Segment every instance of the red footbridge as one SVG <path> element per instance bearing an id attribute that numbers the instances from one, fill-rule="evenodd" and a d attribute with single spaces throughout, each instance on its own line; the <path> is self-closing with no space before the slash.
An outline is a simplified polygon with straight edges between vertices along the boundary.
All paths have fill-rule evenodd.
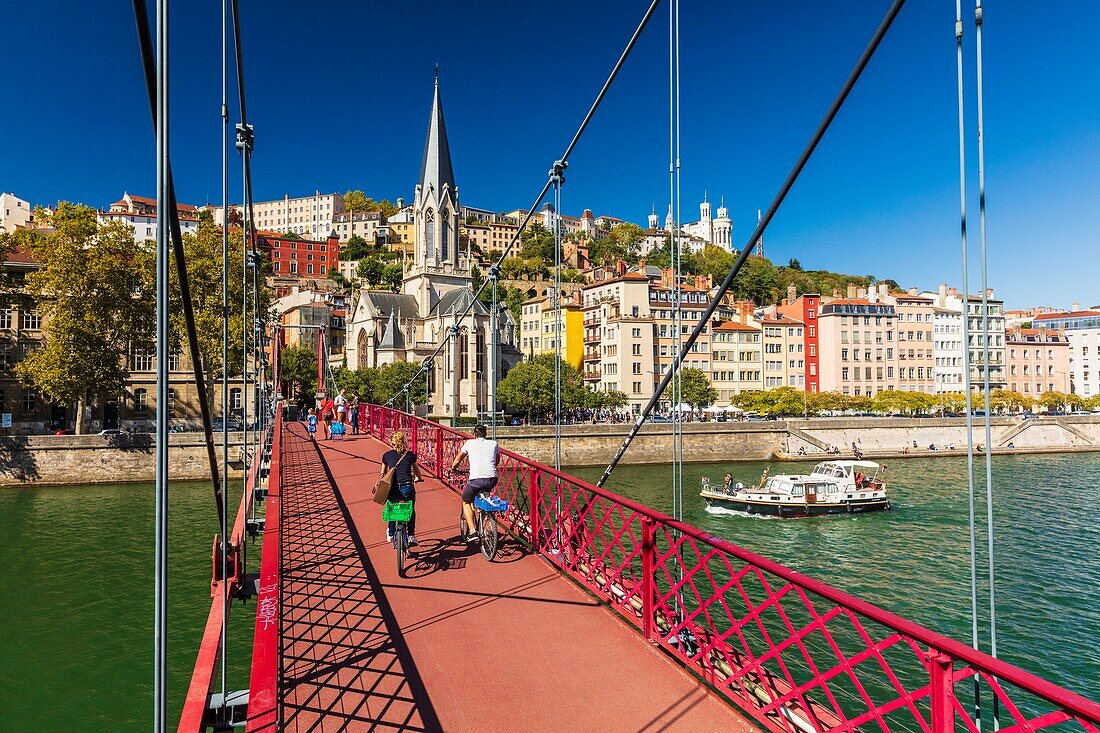
<path id="1" fill-rule="evenodd" d="M 397 410 L 365 405 L 360 412 L 361 434 L 334 441 L 311 441 L 303 424 L 277 418 L 260 461 L 254 459 L 230 544 L 242 548 L 252 501 L 266 502 L 259 579 L 249 581 L 236 551 L 227 578 L 213 577 L 213 602 L 178 730 L 193 733 L 213 725 L 225 582 L 235 591 L 251 581 L 257 591 L 250 687 L 237 706 L 237 724 L 249 731 L 737 731 L 757 729 L 785 733 L 992 730 L 995 713 L 1000 730 L 1024 733 L 1046 729 L 1100 733 L 1100 704 L 659 512 L 504 449 L 497 493 L 510 503 L 500 518 L 501 548 L 493 563 L 458 539 L 460 478 L 446 471 L 467 435 Z M 372 492 L 389 435 L 397 429 L 409 436 L 427 478 L 417 489 L 418 545 L 401 578 Z M 974 708 L 976 682 L 982 698 L 980 721 Z"/>

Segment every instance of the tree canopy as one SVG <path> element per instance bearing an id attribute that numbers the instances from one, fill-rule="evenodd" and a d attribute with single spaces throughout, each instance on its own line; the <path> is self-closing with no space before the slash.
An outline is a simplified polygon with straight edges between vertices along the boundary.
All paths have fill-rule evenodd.
<path id="1" fill-rule="evenodd" d="M 681 389 L 681 402 L 686 403 L 697 409 L 711 405 L 717 400 L 718 393 L 711 385 L 710 381 L 703 371 L 692 367 L 685 367 L 680 369 Z M 671 380 L 661 399 L 672 402 L 671 392 L 674 382 Z"/>
<path id="2" fill-rule="evenodd" d="M 89 397 L 105 400 L 118 398 L 129 376 L 129 357 L 133 351 L 151 351 L 154 326 L 155 283 L 152 266 L 152 252 L 135 244 L 130 228 L 118 221 L 99 226 L 94 208 L 62 202 L 47 219 L 54 231 L 48 235 L 24 240 L 42 266 L 25 278 L 26 292 L 36 303 L 46 337 L 44 347 L 33 352 L 14 368 L 20 381 L 42 393 L 51 403 L 77 404 L 77 432 L 83 432 L 83 406 Z"/>
<path id="3" fill-rule="evenodd" d="M 387 218 L 397 213 L 400 209 L 387 199 L 377 201 L 365 195 L 363 191 L 357 189 L 347 191 L 343 194 L 344 210 L 350 213 L 360 213 L 372 211 L 381 211 L 383 217 Z"/>

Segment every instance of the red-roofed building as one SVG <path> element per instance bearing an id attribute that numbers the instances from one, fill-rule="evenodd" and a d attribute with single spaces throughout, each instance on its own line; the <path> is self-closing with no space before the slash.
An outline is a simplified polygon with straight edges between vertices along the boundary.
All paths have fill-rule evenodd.
<path id="1" fill-rule="evenodd" d="M 1060 330 L 1065 336 L 1069 344 L 1069 366 L 1070 380 L 1069 391 L 1084 398 L 1088 398 L 1100 394 L 1100 304 L 1085 310 L 1080 310 L 1075 303 L 1069 312 L 1063 313 L 1036 315 L 1033 322 L 1035 327 L 1041 329 Z"/>
<path id="2" fill-rule="evenodd" d="M 123 198 L 111 204 L 108 211 L 98 213 L 98 220 L 101 225 L 113 221 L 118 221 L 133 229 L 135 242 L 155 241 L 157 237 L 157 214 L 156 199 L 134 195 L 124 192 Z M 194 206 L 183 204 L 176 204 L 182 234 L 195 234 L 198 230 L 198 209 Z"/>

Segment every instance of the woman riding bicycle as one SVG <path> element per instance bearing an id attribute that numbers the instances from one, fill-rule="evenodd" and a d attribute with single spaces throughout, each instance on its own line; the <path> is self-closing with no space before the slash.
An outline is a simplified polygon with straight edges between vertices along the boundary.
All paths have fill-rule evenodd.
<path id="1" fill-rule="evenodd" d="M 414 502 L 413 512 L 407 523 L 408 537 L 408 546 L 414 546 L 419 544 L 415 536 L 415 489 L 414 482 L 423 480 L 417 463 L 417 454 L 409 449 L 408 440 L 402 431 L 394 431 L 389 438 L 393 449 L 386 452 L 382 457 L 381 476 L 385 475 L 390 468 L 394 468 L 394 476 L 388 502 Z M 391 541 L 395 528 L 395 522 L 390 521 L 387 526 L 387 542 Z"/>

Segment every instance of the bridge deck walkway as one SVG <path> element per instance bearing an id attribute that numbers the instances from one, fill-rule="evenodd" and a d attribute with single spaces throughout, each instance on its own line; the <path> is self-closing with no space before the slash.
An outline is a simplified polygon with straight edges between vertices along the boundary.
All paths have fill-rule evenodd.
<path id="1" fill-rule="evenodd" d="M 344 441 L 311 443 L 301 424 L 291 424 L 284 439 L 281 573 L 282 595 L 280 716 L 284 730 L 521 731 L 594 730 L 604 731 L 751 730 L 755 728 L 538 557 L 528 554 L 514 541 L 505 541 L 496 562 L 488 563 L 475 548 L 457 543 L 458 497 L 432 478 L 417 486 L 418 547 L 404 579 L 397 575 L 392 547 L 385 542 L 381 512 L 368 495 L 379 474 L 383 444 L 366 436 L 350 436 Z"/>

